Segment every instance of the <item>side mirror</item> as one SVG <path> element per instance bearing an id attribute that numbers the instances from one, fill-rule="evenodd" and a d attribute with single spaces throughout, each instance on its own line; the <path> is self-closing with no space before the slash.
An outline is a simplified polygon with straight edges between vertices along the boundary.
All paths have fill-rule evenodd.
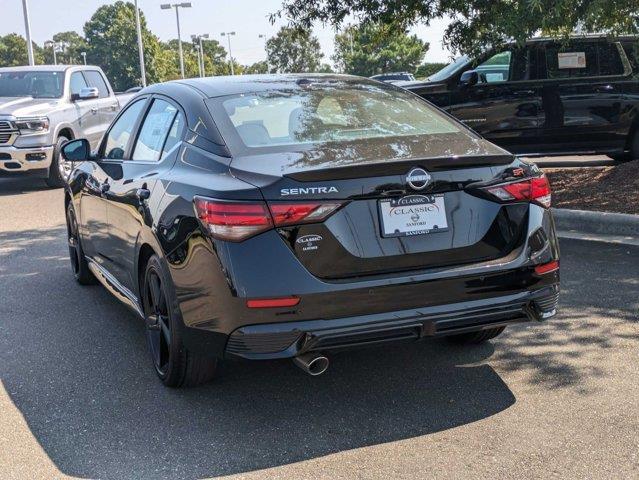
<path id="1" fill-rule="evenodd" d="M 91 153 L 89 141 L 85 139 L 75 139 L 77 140 L 72 140 L 63 144 L 61 151 L 62 157 L 67 161 L 78 162 L 85 161 L 89 160 Z"/>
<path id="2" fill-rule="evenodd" d="M 72 94 L 72 101 L 82 100 L 86 100 L 99 98 L 99 92 L 98 88 L 94 87 L 85 87 L 81 89 L 79 94 Z"/>
<path id="3" fill-rule="evenodd" d="M 477 71 L 473 70 L 470 70 L 463 73 L 459 81 L 459 85 L 462 87 L 471 87 L 479 83 L 479 75 Z"/>

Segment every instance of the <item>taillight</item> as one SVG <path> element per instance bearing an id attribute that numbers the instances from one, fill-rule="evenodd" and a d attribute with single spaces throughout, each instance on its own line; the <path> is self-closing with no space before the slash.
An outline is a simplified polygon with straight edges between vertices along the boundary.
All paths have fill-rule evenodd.
<path id="1" fill-rule="evenodd" d="M 240 241 L 275 227 L 321 222 L 341 207 L 343 203 L 329 202 L 325 203 L 317 202 L 272 202 L 268 204 L 260 201 L 228 201 L 218 200 L 201 197 L 194 197 L 195 209 L 198 217 L 211 236 L 224 240 L 233 241 Z"/>
<path id="2" fill-rule="evenodd" d="M 546 176 L 543 173 L 541 176 L 530 178 L 524 180 L 487 187 L 484 189 L 488 192 L 504 202 L 508 202 L 527 201 L 538 204 L 546 208 L 551 207 L 551 192 L 550 185 Z"/>
<path id="3" fill-rule="evenodd" d="M 239 202 L 214 200 L 200 197 L 195 197 L 195 207 L 198 218 L 207 229 L 211 236 L 224 240 L 235 241 L 240 241 L 272 228 L 273 224 L 270 214 L 265 203 L 261 202 Z"/>
<path id="4" fill-rule="evenodd" d="M 551 262 L 543 264 L 536 265 L 534 268 L 535 272 L 539 275 L 543 275 L 549 273 L 559 270 L 559 261 L 551 261 Z"/>
<path id="5" fill-rule="evenodd" d="M 280 226 L 292 225 L 306 223 L 316 223 L 324 220 L 338 209 L 342 203 L 320 203 L 318 202 L 290 203 L 270 202 L 269 206 L 275 225 Z"/>

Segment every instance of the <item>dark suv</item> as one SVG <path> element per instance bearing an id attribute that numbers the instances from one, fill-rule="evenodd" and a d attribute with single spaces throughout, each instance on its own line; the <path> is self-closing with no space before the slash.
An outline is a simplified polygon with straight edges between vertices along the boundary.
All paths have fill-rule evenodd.
<path id="1" fill-rule="evenodd" d="M 610 39 L 599 36 L 570 37 L 566 42 L 542 38 L 530 40 L 523 48 L 512 45 L 476 58 L 461 57 L 424 82 L 405 83 L 401 85 L 449 112 L 489 140 L 515 153 L 523 154 L 580 153 L 597 153 L 608 154 L 617 159 L 639 158 L 638 109 L 639 103 L 639 37 L 632 36 Z"/>

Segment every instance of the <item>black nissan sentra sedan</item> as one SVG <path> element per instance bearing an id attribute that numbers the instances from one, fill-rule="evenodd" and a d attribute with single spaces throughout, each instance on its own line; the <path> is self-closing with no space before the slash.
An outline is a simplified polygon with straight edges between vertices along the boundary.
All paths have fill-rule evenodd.
<path id="1" fill-rule="evenodd" d="M 65 192 L 69 250 L 74 276 L 81 285 L 98 281 L 145 320 L 149 347 L 156 372 L 166 386 L 194 385 L 211 379 L 221 358 L 269 359 L 290 358 L 313 376 L 325 372 L 331 351 L 372 344 L 382 351 L 388 342 L 443 335 L 462 343 L 478 343 L 497 336 L 511 323 L 544 320 L 555 314 L 559 288 L 559 252 L 551 210 L 551 193 L 547 179 L 536 166 L 520 161 L 417 96 L 393 86 L 357 77 L 334 75 L 228 76 L 157 84 L 141 91 L 110 126 L 97 152 L 91 153 L 86 139 L 71 140 L 63 149 L 65 160 L 76 162 Z"/>

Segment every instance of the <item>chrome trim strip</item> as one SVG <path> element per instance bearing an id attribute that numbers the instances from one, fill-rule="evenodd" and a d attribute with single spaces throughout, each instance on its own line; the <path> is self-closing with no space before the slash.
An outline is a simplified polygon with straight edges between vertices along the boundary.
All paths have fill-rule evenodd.
<path id="1" fill-rule="evenodd" d="M 140 306 L 139 301 L 135 294 L 121 284 L 109 271 L 89 257 L 86 257 L 89 268 L 96 277 L 103 285 L 108 290 L 119 300 L 126 305 L 134 310 L 140 318 L 144 319 L 144 315 L 142 307 Z"/>

